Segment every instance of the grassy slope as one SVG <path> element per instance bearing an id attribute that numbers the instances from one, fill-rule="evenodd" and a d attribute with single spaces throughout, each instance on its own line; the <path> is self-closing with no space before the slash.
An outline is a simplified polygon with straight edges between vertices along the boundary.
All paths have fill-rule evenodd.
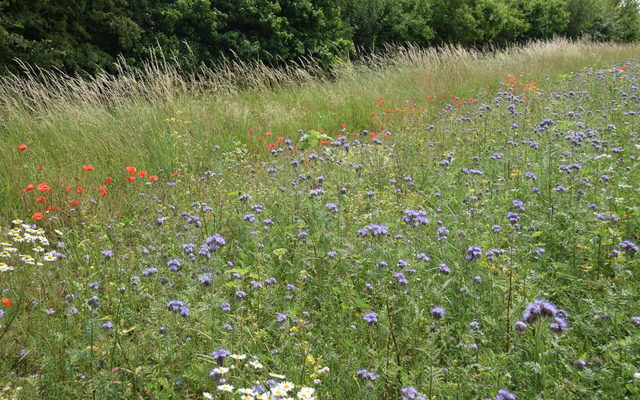
<path id="1" fill-rule="evenodd" d="M 156 174 L 161 169 L 193 168 L 211 156 L 214 144 L 229 150 L 233 141 L 245 141 L 253 154 L 264 154 L 265 132 L 272 131 L 274 136 L 292 136 L 298 130 L 325 130 L 334 137 L 345 122 L 348 131 L 391 129 L 414 117 L 404 100 L 414 101 L 422 114 L 433 117 L 440 108 L 443 96 L 455 95 L 471 97 L 475 91 L 504 80 L 504 75 L 525 72 L 528 80 L 537 81 L 588 66 L 602 66 L 636 53 L 638 46 L 563 42 L 556 41 L 484 55 L 459 49 L 425 50 L 410 49 L 381 58 L 374 57 L 356 65 L 348 64 L 339 69 L 337 81 L 319 81 L 298 70 L 285 74 L 264 68 L 255 70 L 240 66 L 219 71 L 207 71 L 196 84 L 188 84 L 170 68 L 154 65 L 141 75 L 130 74 L 123 78 L 99 77 L 95 81 L 50 79 L 48 84 L 39 83 L 34 79 L 6 78 L 0 85 L 0 116 L 3 144 L 0 148 L 0 208 L 2 215 L 13 216 L 38 209 L 35 203 L 20 204 L 16 193 L 28 183 L 62 178 L 67 182 L 81 176 L 92 193 L 107 175 L 118 175 L 126 165 L 134 164 Z M 93 180 L 88 182 L 77 166 L 91 163 L 96 168 Z M 21 142 L 31 147 L 27 157 L 15 150 Z M 382 117 L 380 113 L 387 108 L 409 110 Z M 190 121 L 188 125 L 167 121 L 181 111 L 180 119 Z M 247 91 L 233 86 L 237 80 L 253 88 Z M 430 105 L 426 95 L 434 96 L 436 104 Z M 44 165 L 44 173 L 37 174 L 38 165 Z M 381 98 L 386 102 L 380 105 L 375 98 Z M 265 82 L 272 82 L 271 88 L 265 88 Z"/>

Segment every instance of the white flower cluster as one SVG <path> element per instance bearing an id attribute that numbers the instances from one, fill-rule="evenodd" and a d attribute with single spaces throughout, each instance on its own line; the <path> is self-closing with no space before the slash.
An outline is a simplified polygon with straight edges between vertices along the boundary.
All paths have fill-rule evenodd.
<path id="1" fill-rule="evenodd" d="M 0 273 L 5 272 L 12 271 L 16 268 L 8 263 L 13 263 L 20 262 L 31 265 L 42 266 L 44 261 L 49 262 L 56 261 L 58 257 L 58 253 L 54 251 L 47 251 L 46 248 L 51 244 L 45 235 L 44 229 L 33 226 L 34 225 L 24 224 L 22 220 L 12 220 L 14 227 L 5 232 L 12 242 L 0 242 L 0 259 L 4 259 L 0 264 Z M 21 252 L 21 248 L 25 248 L 28 246 L 35 255 L 25 254 Z"/>
<path id="2" fill-rule="evenodd" d="M 224 383 L 216 386 L 218 391 L 237 394 L 240 400 L 316 400 L 314 388 L 306 386 L 298 386 L 291 382 L 285 380 L 287 376 L 273 373 L 269 373 L 267 376 L 283 380 L 274 384 L 273 383 L 269 389 L 262 385 L 260 380 L 255 381 L 255 386 L 251 388 L 237 388 L 227 382 L 226 378 L 222 380 Z M 243 366 L 255 371 L 263 370 L 264 366 L 255 356 Z M 223 376 L 232 369 L 236 369 L 236 365 L 229 368 L 220 366 L 211 370 L 215 376 Z M 248 358 L 243 354 L 230 354 L 229 358 L 239 361 Z M 203 392 L 203 399 L 212 399 L 217 398 L 214 394 L 207 392 Z"/>

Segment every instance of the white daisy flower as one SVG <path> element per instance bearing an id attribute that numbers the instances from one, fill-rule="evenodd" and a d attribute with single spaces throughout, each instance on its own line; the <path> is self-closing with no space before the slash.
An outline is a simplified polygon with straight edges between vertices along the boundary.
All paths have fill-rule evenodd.
<path id="1" fill-rule="evenodd" d="M 14 267 L 8 265 L 4 263 L 0 263 L 0 272 L 5 272 L 14 270 Z"/>
<path id="2" fill-rule="evenodd" d="M 311 399 L 313 394 L 315 391 L 315 389 L 308 387 L 302 387 L 297 394 L 297 397 L 300 399 Z"/>
<path id="3" fill-rule="evenodd" d="M 218 390 L 223 391 L 229 392 L 233 392 L 234 388 L 232 385 L 224 384 L 222 385 L 218 385 L 217 388 Z"/>

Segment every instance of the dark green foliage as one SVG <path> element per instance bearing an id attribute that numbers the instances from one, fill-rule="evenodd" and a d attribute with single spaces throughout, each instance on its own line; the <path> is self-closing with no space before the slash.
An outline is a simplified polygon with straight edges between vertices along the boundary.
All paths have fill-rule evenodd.
<path id="1" fill-rule="evenodd" d="M 640 20 L 637 0 L 294 0 L 0 0 L 0 70 L 20 71 L 17 59 L 45 68 L 57 68 L 71 73 L 83 71 L 93 73 L 103 69 L 114 73 L 117 57 L 123 57 L 128 63 L 139 66 L 149 55 L 152 48 L 162 49 L 163 53 L 179 59 L 189 67 L 214 63 L 224 58 L 237 58 L 246 61 L 260 60 L 268 64 L 278 65 L 308 56 L 327 66 L 359 49 L 376 52 L 388 45 L 409 43 L 421 46 L 449 43 L 475 46 L 484 45 L 499 45 L 533 39 L 546 39 L 554 36 L 589 37 L 598 40 L 631 41 L 640 39 Z"/>

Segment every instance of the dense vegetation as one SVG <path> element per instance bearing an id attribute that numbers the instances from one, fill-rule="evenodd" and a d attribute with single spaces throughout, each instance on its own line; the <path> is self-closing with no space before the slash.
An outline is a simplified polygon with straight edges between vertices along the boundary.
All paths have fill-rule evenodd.
<path id="1" fill-rule="evenodd" d="M 640 209 L 637 201 L 640 181 L 640 46 L 553 41 L 487 54 L 450 48 L 445 51 L 406 50 L 380 63 L 344 64 L 338 78 L 322 82 L 294 69 L 287 73 L 246 65 L 249 89 L 233 86 L 214 71 L 190 81 L 170 67 L 145 70 L 145 77 L 127 70 L 116 77 L 10 76 L 0 79 L 0 118 L 4 140 L 0 145 L 0 399 L 268 399 L 403 399 L 581 400 L 634 399 L 640 395 Z"/>
<path id="2" fill-rule="evenodd" d="M 589 37 L 596 40 L 629 41 L 640 39 L 640 19 L 637 0 L 299 0 L 0 0 L 0 69 L 21 70 L 14 58 L 45 68 L 57 67 L 67 72 L 107 70 L 114 72 L 114 63 L 120 55 L 128 63 L 139 66 L 148 58 L 151 47 L 176 57 L 181 64 L 191 68 L 203 62 L 211 64 L 225 57 L 237 57 L 242 60 L 259 60 L 272 65 L 309 57 L 325 66 L 354 54 L 357 48 L 368 52 L 379 50 L 390 44 L 411 43 L 420 46 L 450 44 L 469 46 L 499 45 L 562 35 L 572 38 Z"/>

